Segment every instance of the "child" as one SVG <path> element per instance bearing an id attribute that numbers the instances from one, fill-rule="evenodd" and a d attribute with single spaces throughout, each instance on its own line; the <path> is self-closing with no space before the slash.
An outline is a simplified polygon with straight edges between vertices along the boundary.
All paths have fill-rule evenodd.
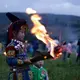
<path id="1" fill-rule="evenodd" d="M 25 20 L 21 19 L 18 18 L 10 13 L 5 14 L 7 15 L 7 16 L 12 22 L 9 27 L 8 30 L 8 44 L 6 48 L 6 59 L 7 63 L 9 66 L 11 70 L 14 74 L 13 75 L 13 80 L 18 80 L 20 77 L 20 80 L 30 80 L 29 77 L 28 73 L 29 67 L 28 65 L 27 67 L 23 64 L 28 63 L 30 63 L 30 60 L 28 59 L 24 49 L 25 47 L 24 43 L 24 39 L 26 31 L 26 30 L 28 27 L 28 25 L 27 25 Z"/>
<path id="2" fill-rule="evenodd" d="M 48 74 L 46 69 L 44 67 L 43 69 L 44 61 L 39 61 L 36 63 L 32 66 L 31 65 L 31 69 L 33 74 L 33 79 L 31 80 L 50 80 L 48 78 Z"/>

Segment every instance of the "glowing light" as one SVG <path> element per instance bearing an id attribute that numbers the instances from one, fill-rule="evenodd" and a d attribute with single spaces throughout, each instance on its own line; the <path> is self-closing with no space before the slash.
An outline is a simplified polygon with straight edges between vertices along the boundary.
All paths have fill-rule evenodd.
<path id="1" fill-rule="evenodd" d="M 6 52 L 2 53 L 6 56 L 7 55 Z"/>
<path id="2" fill-rule="evenodd" d="M 38 39 L 45 43 L 47 47 L 48 45 L 50 49 L 49 48 L 50 54 L 53 58 L 54 57 L 55 57 L 54 51 L 54 47 L 58 46 L 57 45 L 53 39 L 51 38 L 50 37 L 48 33 L 47 35 L 47 31 L 44 25 L 41 24 L 39 20 L 43 19 L 40 17 L 42 16 L 39 16 L 36 12 L 36 11 L 30 8 L 26 9 L 26 11 L 27 14 L 32 14 L 34 15 L 31 15 L 31 19 L 33 23 L 33 26 L 31 30 L 31 33 L 35 35 L 37 38 Z M 35 14 L 32 13 L 36 13 L 37 14 Z M 45 59 L 47 58 L 45 57 L 44 57 Z"/>

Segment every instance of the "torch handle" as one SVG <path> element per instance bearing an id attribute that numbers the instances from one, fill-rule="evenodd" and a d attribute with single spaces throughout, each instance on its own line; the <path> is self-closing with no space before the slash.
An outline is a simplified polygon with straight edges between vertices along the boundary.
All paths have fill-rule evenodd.
<path id="1" fill-rule="evenodd" d="M 33 63 L 34 63 L 41 60 L 44 60 L 52 58 L 48 52 L 37 52 L 40 54 L 35 56 L 31 59 L 29 60 Z"/>

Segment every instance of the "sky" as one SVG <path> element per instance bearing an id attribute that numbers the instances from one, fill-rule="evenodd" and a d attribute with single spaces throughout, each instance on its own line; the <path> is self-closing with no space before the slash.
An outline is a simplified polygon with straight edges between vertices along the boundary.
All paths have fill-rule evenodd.
<path id="1" fill-rule="evenodd" d="M 0 12 L 25 12 L 26 10 L 26 8 L 32 8 L 38 12 L 39 13 L 47 13 L 60 14 L 73 15 L 80 16 L 80 0 L 1 0 L 0 5 Z"/>

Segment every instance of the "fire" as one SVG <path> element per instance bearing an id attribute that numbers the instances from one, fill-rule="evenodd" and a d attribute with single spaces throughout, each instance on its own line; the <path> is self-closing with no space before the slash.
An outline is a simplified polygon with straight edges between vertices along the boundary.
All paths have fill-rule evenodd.
<path id="1" fill-rule="evenodd" d="M 36 13 L 36 11 L 30 8 L 27 8 L 26 11 L 28 14 L 32 14 Z"/>
<path id="2" fill-rule="evenodd" d="M 39 20 L 43 19 L 37 14 L 37 12 L 35 10 L 28 8 L 26 11 L 27 14 L 33 14 L 32 17 L 31 15 L 31 19 L 33 23 L 33 28 L 31 29 L 31 33 L 35 35 L 37 38 L 38 39 L 45 43 L 48 48 L 49 46 L 50 50 L 50 55 L 53 57 L 55 57 L 54 52 L 54 47 L 57 46 L 57 45 L 52 38 L 51 39 L 48 33 L 47 35 L 47 31 L 44 25 L 41 24 Z M 36 13 L 34 14 L 32 13 Z"/>

